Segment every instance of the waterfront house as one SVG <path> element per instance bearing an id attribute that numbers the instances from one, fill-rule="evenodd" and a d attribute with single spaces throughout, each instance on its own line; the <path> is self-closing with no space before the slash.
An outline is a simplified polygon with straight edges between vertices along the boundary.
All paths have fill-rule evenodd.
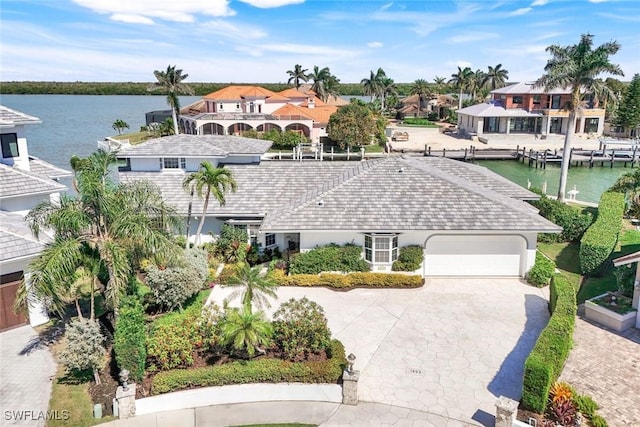
<path id="1" fill-rule="evenodd" d="M 22 325 L 28 320 L 24 315 L 14 313 L 12 308 L 15 300 L 15 295 L 21 281 L 29 276 L 28 263 L 41 252 L 48 238 L 45 234 L 42 241 L 36 240 L 24 222 L 24 216 L 41 201 L 57 201 L 61 192 L 66 191 L 67 187 L 59 183 L 58 179 L 71 176 L 70 172 L 55 166 L 29 155 L 27 140 L 25 130 L 26 126 L 41 123 L 40 119 L 8 108 L 0 105 L 0 137 L 1 147 L 0 170 L 0 330 Z M 34 301 L 29 305 L 28 321 L 33 326 L 46 323 L 48 318 L 41 304 Z"/>
<path id="2" fill-rule="evenodd" d="M 338 106 L 328 104 L 319 99 L 312 91 L 305 93 L 291 88 L 277 93 L 258 86 L 247 86 L 231 85 L 205 96 L 200 100 L 181 109 L 179 120 L 180 133 L 199 135 L 242 135 L 243 131 L 252 130 L 264 132 L 274 129 L 280 131 L 294 131 L 303 134 L 313 143 L 319 143 L 321 138 L 327 136 L 326 128 L 330 117 L 337 110 Z"/>
<path id="3" fill-rule="evenodd" d="M 543 136 L 554 134 L 567 134 L 569 124 L 569 111 L 564 108 L 570 100 L 571 94 L 569 88 L 559 88 L 548 92 L 530 82 L 521 82 L 491 91 L 491 99 L 484 103 L 463 108 L 458 111 L 458 128 L 460 133 L 464 134 L 488 137 L 492 134 L 532 134 Z M 575 134 L 587 134 L 601 137 L 604 127 L 605 110 L 599 107 L 595 100 L 589 99 L 578 113 L 575 129 Z"/>
<path id="4" fill-rule="evenodd" d="M 180 135 L 120 148 L 118 156 L 127 160 L 127 168 L 118 174 L 121 181 L 148 180 L 158 185 L 165 199 L 176 206 L 180 214 L 186 217 L 191 202 L 193 216 L 200 217 L 204 203 L 196 197 L 192 199 L 182 186 L 183 179 L 195 166 L 194 156 L 231 170 L 238 186 L 237 192 L 226 194 L 224 207 L 212 201 L 206 213 L 205 232 L 215 236 L 224 223 L 247 229 L 251 242 L 265 248 L 278 248 L 286 254 L 310 250 L 318 245 L 354 243 L 361 246 L 363 256 L 375 271 L 389 271 L 400 247 L 415 244 L 424 247 L 425 258 L 420 272 L 426 276 L 522 276 L 532 267 L 535 260 L 537 232 L 559 232 L 560 228 L 544 219 L 524 200 L 537 199 L 537 195 L 479 166 L 442 158 L 393 156 L 367 161 L 259 161 L 258 151 L 265 152 L 269 146 L 263 141 L 230 136 L 208 135 Z M 244 163 L 231 148 L 245 145 Z M 193 240 L 196 225 L 193 220 L 189 236 Z M 167 156 L 171 156 L 170 168 L 165 167 Z"/>

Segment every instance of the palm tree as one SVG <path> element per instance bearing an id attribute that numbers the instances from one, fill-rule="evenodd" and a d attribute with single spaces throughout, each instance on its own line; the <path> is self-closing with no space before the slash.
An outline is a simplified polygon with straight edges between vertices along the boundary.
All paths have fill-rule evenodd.
<path id="1" fill-rule="evenodd" d="M 214 167 L 209 161 L 205 161 L 200 164 L 199 170 L 186 176 L 183 181 L 183 188 L 190 193 L 193 188 L 200 198 L 204 198 L 203 210 L 196 234 L 196 245 L 200 244 L 200 237 L 203 228 L 211 194 L 213 193 L 214 198 L 219 202 L 220 206 L 225 206 L 225 193 L 229 190 L 235 192 L 238 186 L 233 178 L 232 170 Z"/>
<path id="2" fill-rule="evenodd" d="M 117 131 L 119 135 L 121 134 L 122 130 L 126 128 L 127 130 L 129 127 L 129 125 L 124 121 L 120 119 L 118 119 L 113 123 L 112 128 Z"/>
<path id="3" fill-rule="evenodd" d="M 234 350 L 245 351 L 250 358 L 254 357 L 256 350 L 263 353 L 265 351 L 259 347 L 270 345 L 273 332 L 271 323 L 266 320 L 263 312 L 253 313 L 245 309 L 242 310 L 234 309 L 227 311 L 225 318 L 221 321 L 221 334 L 223 344 L 227 346 L 231 345 Z"/>
<path id="4" fill-rule="evenodd" d="M 313 80 L 312 89 L 322 101 L 326 102 L 329 97 L 339 95 L 338 90 L 339 80 L 336 76 L 332 75 L 329 68 L 325 67 L 321 69 L 317 66 L 314 66 L 313 72 L 308 74 L 309 79 Z"/>
<path id="5" fill-rule="evenodd" d="M 30 265 L 31 276 L 28 285 L 24 283 L 20 287 L 15 307 L 23 307 L 30 303 L 31 298 L 46 302 L 51 311 L 61 314 L 70 298 L 75 299 L 75 278 L 82 276 L 91 277 L 91 318 L 94 317 L 93 294 L 98 287 L 116 315 L 120 296 L 124 291 L 133 271 L 144 257 L 160 263 L 175 256 L 179 249 L 174 241 L 173 235 L 180 222 L 175 214 L 175 210 L 164 203 L 157 187 L 145 181 L 117 185 L 109 178 L 110 168 L 116 161 L 116 153 L 99 150 L 86 159 L 72 158 L 72 167 L 75 173 L 74 185 L 78 194 L 74 197 L 63 195 L 59 202 L 42 202 L 29 212 L 25 219 L 36 237 L 43 228 L 54 230 L 55 239 Z M 100 278 L 105 278 L 107 283 L 101 283 Z"/>
<path id="6" fill-rule="evenodd" d="M 438 76 L 437 75 L 434 79 L 434 83 L 436 86 L 436 90 L 438 93 L 442 93 L 445 88 L 447 84 L 446 78 Z"/>
<path id="7" fill-rule="evenodd" d="M 552 45 L 545 49 L 552 55 L 545 67 L 545 74 L 536 81 L 536 87 L 544 87 L 545 91 L 550 91 L 557 88 L 569 88 L 571 95 L 571 100 L 567 107 L 569 111 L 569 123 L 564 143 L 564 153 L 569 154 L 571 147 L 571 141 L 575 130 L 577 115 L 585 94 L 593 94 L 597 95 L 603 92 L 603 84 L 597 77 L 603 73 L 622 76 L 623 72 L 619 66 L 609 61 L 609 56 L 615 54 L 620 48 L 619 44 L 614 41 L 603 44 L 593 50 L 593 34 L 584 34 L 577 45 L 562 46 Z M 569 162 L 569 156 L 564 154 L 561 164 L 561 173 L 558 194 L 558 200 L 564 202 Z"/>
<path id="8" fill-rule="evenodd" d="M 484 87 L 484 83 L 486 79 L 485 73 L 482 70 L 478 69 L 473 73 L 471 74 L 469 79 L 468 88 L 471 93 L 472 101 L 474 102 L 476 101 L 478 92 Z"/>
<path id="9" fill-rule="evenodd" d="M 483 86 L 485 86 L 491 90 L 494 90 L 505 86 L 508 79 L 508 70 L 502 68 L 502 64 L 497 64 L 495 67 L 489 66 L 483 82 Z"/>
<path id="10" fill-rule="evenodd" d="M 619 177 L 613 186 L 608 190 L 611 191 L 624 193 L 627 203 L 627 210 L 632 217 L 637 218 L 640 214 L 640 168 L 637 168 L 631 172 L 626 173 Z"/>
<path id="11" fill-rule="evenodd" d="M 411 95 L 419 95 L 418 111 L 421 111 L 423 107 L 423 98 L 429 96 L 431 93 L 431 89 L 428 84 L 426 80 L 422 79 L 416 79 L 412 85 L 410 91 Z"/>
<path id="12" fill-rule="evenodd" d="M 262 276 L 259 267 L 250 267 L 245 263 L 229 281 L 230 286 L 240 287 L 230 295 L 228 299 L 233 299 L 240 296 L 244 310 L 251 312 L 254 303 L 257 308 L 270 307 L 267 297 L 276 298 L 275 290 L 278 284 L 273 280 Z"/>
<path id="13" fill-rule="evenodd" d="M 451 79 L 447 82 L 453 85 L 459 92 L 458 105 L 458 109 L 462 109 L 462 98 L 463 92 L 469 88 L 469 85 L 474 74 L 469 67 L 465 67 L 463 70 L 459 65 L 457 73 L 451 75 Z"/>
<path id="14" fill-rule="evenodd" d="M 193 89 L 189 86 L 182 82 L 188 78 L 188 74 L 182 74 L 183 70 L 178 69 L 174 66 L 168 65 L 166 71 L 154 70 L 154 76 L 156 77 L 157 81 L 151 89 L 154 90 L 163 90 L 167 95 L 167 102 L 172 110 L 172 117 L 175 135 L 179 134 L 178 120 L 178 116 L 180 108 L 178 95 L 182 94 L 193 95 Z"/>
<path id="15" fill-rule="evenodd" d="M 387 108 L 389 104 L 386 100 L 397 96 L 397 87 L 393 79 L 385 76 L 381 79 L 380 84 L 380 89 L 382 105 L 382 111 L 384 112 Z"/>
<path id="16" fill-rule="evenodd" d="M 306 73 L 309 69 L 303 69 L 301 65 L 297 64 L 294 66 L 294 70 L 288 70 L 287 73 L 290 77 L 288 81 L 288 85 L 294 82 L 296 89 L 299 89 L 300 85 L 300 81 L 308 82 L 309 77 Z"/>

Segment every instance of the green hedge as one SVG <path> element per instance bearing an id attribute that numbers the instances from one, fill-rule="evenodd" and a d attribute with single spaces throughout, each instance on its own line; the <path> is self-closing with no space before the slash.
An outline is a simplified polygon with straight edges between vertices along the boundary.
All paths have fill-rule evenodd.
<path id="1" fill-rule="evenodd" d="M 623 193 L 605 192 L 601 197 L 598 209 L 598 213 L 596 221 L 587 229 L 581 240 L 579 256 L 581 270 L 583 274 L 593 274 L 599 272 L 615 248 L 621 230 L 625 204 Z"/>
<path id="2" fill-rule="evenodd" d="M 144 378 L 146 359 L 146 331 L 144 309 L 139 301 L 134 297 L 128 297 L 121 302 L 115 329 L 113 346 L 118 367 L 120 370 L 127 369 L 130 373 L 131 378 L 136 381 L 140 381 Z"/>
<path id="3" fill-rule="evenodd" d="M 536 188 L 531 190 L 540 195 L 540 199 L 528 202 L 538 209 L 540 215 L 563 228 L 562 233 L 543 233 L 538 236 L 539 241 L 550 243 L 559 242 L 570 242 L 579 241 L 593 221 L 591 214 L 587 213 L 581 213 L 574 207 L 548 197 Z"/>
<path id="4" fill-rule="evenodd" d="M 277 269 L 268 274 L 276 281 L 279 286 L 324 287 L 339 289 L 360 288 L 358 287 L 373 288 L 416 288 L 422 286 L 424 282 L 423 276 L 415 275 L 386 273 L 358 272 L 346 274 L 325 273 L 317 275 L 313 274 L 302 274 L 288 275 L 282 270 Z"/>
<path id="5" fill-rule="evenodd" d="M 543 287 L 549 284 L 552 277 L 555 272 L 556 266 L 555 262 L 548 258 L 543 254 L 537 250 L 536 255 L 536 260 L 534 266 L 527 272 L 526 279 L 528 283 L 538 287 Z"/>
<path id="6" fill-rule="evenodd" d="M 398 259 L 393 263 L 392 268 L 393 271 L 403 271 L 412 272 L 418 270 L 424 258 L 423 253 L 423 247 L 418 245 L 409 245 L 399 249 Z"/>
<path id="7" fill-rule="evenodd" d="M 551 385 L 556 381 L 561 372 L 572 345 L 572 339 L 577 307 L 575 290 L 570 282 L 560 274 L 555 274 L 552 279 L 551 284 L 550 307 L 552 313 L 547 326 L 541 333 L 535 345 L 525 363 L 523 385 L 522 403 L 525 408 L 541 413 L 545 410 Z"/>
<path id="8" fill-rule="evenodd" d="M 317 274 L 326 271 L 335 271 L 346 272 L 359 271 L 361 272 L 370 270 L 369 264 L 362 258 L 362 247 L 357 245 L 349 244 L 342 246 L 334 244 L 324 246 L 315 248 L 307 252 L 297 254 L 293 256 L 289 264 L 289 272 L 292 274 Z"/>
<path id="9" fill-rule="evenodd" d="M 233 362 L 225 364 L 192 369 L 184 369 L 162 372 L 154 376 L 151 391 L 154 395 L 197 387 L 203 387 L 253 383 L 274 383 L 291 382 L 314 383 L 337 383 L 347 363 L 344 348 L 341 342 L 333 339 L 328 353 L 329 359 L 322 361 L 291 362 L 278 359 L 263 358 L 254 360 Z"/>

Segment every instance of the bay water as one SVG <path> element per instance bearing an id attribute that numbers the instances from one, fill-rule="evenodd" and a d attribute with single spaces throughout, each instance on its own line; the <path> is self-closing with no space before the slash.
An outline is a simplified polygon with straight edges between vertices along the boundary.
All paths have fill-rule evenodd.
<path id="1" fill-rule="evenodd" d="M 111 127 L 116 120 L 124 120 L 131 127 L 126 131 L 136 131 L 145 125 L 145 112 L 168 109 L 166 97 L 159 95 L 135 96 L 81 95 L 0 95 L 0 104 L 41 119 L 43 124 L 28 126 L 26 130 L 30 154 L 63 168 L 69 169 L 69 160 L 73 154 L 84 158 L 97 149 L 97 141 L 118 133 Z M 553 195 L 557 193 L 560 169 L 558 165 L 548 165 L 546 169 L 536 169 L 512 160 L 491 160 L 478 163 L 524 187 L 529 184 L 533 187 L 542 188 L 545 180 L 547 184 L 547 193 Z M 612 169 L 598 166 L 591 169 L 587 167 L 575 167 L 570 169 L 567 189 L 577 188 L 579 200 L 597 203 L 601 194 L 614 183 L 619 176 L 631 170 L 619 164 Z M 180 97 L 181 106 L 185 106 L 201 98 L 199 96 Z"/>

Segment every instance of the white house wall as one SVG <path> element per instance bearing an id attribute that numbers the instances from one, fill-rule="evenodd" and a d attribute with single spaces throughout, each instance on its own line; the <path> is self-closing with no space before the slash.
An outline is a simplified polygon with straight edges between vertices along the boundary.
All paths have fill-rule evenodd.
<path id="1" fill-rule="evenodd" d="M 50 200 L 50 194 L 37 194 L 35 195 L 27 195 L 16 197 L 9 198 L 0 200 L 0 210 L 8 211 L 20 214 L 25 215 L 33 208 L 42 201 L 46 201 Z"/>
<path id="2" fill-rule="evenodd" d="M 158 158 L 131 158 L 130 161 L 131 171 L 144 171 L 146 172 L 151 171 L 160 171 L 160 166 Z"/>
<path id="3" fill-rule="evenodd" d="M 15 166 L 23 170 L 30 171 L 29 156 L 27 141 L 24 126 L 17 126 L 13 127 L 2 129 L 2 134 L 10 134 L 15 133 L 17 138 L 19 157 L 2 158 L 2 163 L 12 166 Z M 2 153 L 0 149 L 0 157 Z"/>

